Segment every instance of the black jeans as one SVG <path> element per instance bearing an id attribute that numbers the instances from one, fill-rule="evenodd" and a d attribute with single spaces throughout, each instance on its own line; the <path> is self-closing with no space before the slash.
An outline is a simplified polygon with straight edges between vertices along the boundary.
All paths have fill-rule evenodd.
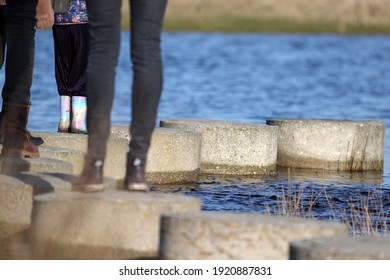
<path id="1" fill-rule="evenodd" d="M 150 145 L 151 136 L 156 122 L 157 110 L 161 94 L 163 81 L 160 42 L 163 21 L 167 0 L 130 0 L 131 29 L 131 58 L 133 66 L 132 105 L 132 119 L 130 127 L 132 138 L 130 144 L 130 156 L 145 159 Z M 106 152 L 106 146 L 110 131 L 111 112 L 113 100 L 115 76 L 120 44 L 121 24 L 121 0 L 87 0 L 90 32 L 90 51 L 88 59 L 87 76 L 87 127 L 89 135 L 88 142 L 88 155 L 95 159 L 104 159 Z"/>
<path id="2" fill-rule="evenodd" d="M 6 6 L 0 6 L 0 69 L 1 69 L 4 62 L 4 58 L 6 39 L 6 31 L 5 12 Z"/>
<path id="3" fill-rule="evenodd" d="M 32 82 L 34 62 L 36 13 L 37 0 L 7 0 L 6 13 L 7 47 L 5 69 L 5 82 L 2 93 L 3 103 L 9 103 L 26 105 L 30 105 L 30 90 Z"/>

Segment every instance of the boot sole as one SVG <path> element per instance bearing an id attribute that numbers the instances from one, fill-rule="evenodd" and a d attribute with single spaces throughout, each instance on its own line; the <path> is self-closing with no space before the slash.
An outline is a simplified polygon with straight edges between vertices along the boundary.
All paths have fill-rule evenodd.
<path id="1" fill-rule="evenodd" d="M 6 157 L 25 158 L 38 158 L 40 157 L 39 152 L 37 153 L 26 152 L 26 151 L 15 149 L 7 149 L 3 148 L 1 152 L 1 155 Z"/>
<path id="2" fill-rule="evenodd" d="M 96 192 L 100 192 L 104 191 L 104 185 L 102 184 L 89 184 L 87 185 L 73 185 L 72 187 L 72 191 L 82 192 L 87 193 Z"/>
<path id="3" fill-rule="evenodd" d="M 149 188 L 147 184 L 143 183 L 130 183 L 126 185 L 124 189 L 130 191 L 144 192 L 148 192 L 149 190 Z"/>
<path id="4" fill-rule="evenodd" d="M 36 153 L 24 152 L 24 157 L 27 158 L 38 158 L 40 157 L 39 153 Z"/>

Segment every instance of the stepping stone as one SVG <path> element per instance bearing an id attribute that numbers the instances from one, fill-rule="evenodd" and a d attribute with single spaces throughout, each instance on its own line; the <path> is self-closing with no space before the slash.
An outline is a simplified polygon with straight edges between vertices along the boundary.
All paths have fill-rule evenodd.
<path id="1" fill-rule="evenodd" d="M 34 136 L 38 136 L 43 138 L 44 142 L 45 143 L 38 147 L 53 147 L 78 150 L 85 153 L 87 148 L 87 142 L 88 136 L 84 134 L 63 133 L 53 132 L 34 132 Z"/>
<path id="2" fill-rule="evenodd" d="M 0 260 L 31 260 L 31 248 L 29 240 L 29 231 L 25 230 L 17 233 L 11 236 L 4 239 L 0 239 Z"/>
<path id="3" fill-rule="evenodd" d="M 148 155 L 146 171 L 146 175 L 149 182 L 153 184 L 161 184 L 185 182 L 194 182 L 198 179 L 198 175 L 200 166 L 201 140 L 201 134 L 174 129 L 164 128 L 155 128 L 152 135 L 151 144 Z M 112 128 L 112 135 L 116 137 L 124 138 L 130 141 L 131 137 L 129 133 L 128 126 L 116 126 Z"/>
<path id="4" fill-rule="evenodd" d="M 160 259 L 176 260 L 229 259 L 234 260 L 249 259 L 282 260 L 288 258 L 289 243 L 294 240 L 306 238 L 347 235 L 348 231 L 347 226 L 339 223 L 306 219 L 257 214 L 212 212 L 203 212 L 199 213 L 167 213 L 162 216 L 161 229 Z"/>
<path id="5" fill-rule="evenodd" d="M 72 183 L 76 178 L 76 176 L 68 174 L 58 173 L 30 173 L 27 172 L 23 173 L 18 173 L 10 175 L 28 184 L 34 188 L 34 195 L 45 193 L 54 192 L 67 192 L 72 191 Z M 117 185 L 115 180 L 110 178 L 105 177 L 103 182 L 105 191 L 112 191 L 116 190 Z"/>
<path id="6" fill-rule="evenodd" d="M 33 206 L 33 196 L 39 194 L 57 192 L 67 192 L 71 191 L 71 183 L 75 177 L 69 174 L 53 173 L 37 173 L 26 172 L 22 173 L 0 174 L 0 239 L 7 237 L 15 233 L 29 228 L 31 223 L 30 221 L 31 213 Z M 105 177 L 104 182 L 105 190 L 112 191 L 116 189 L 116 181 Z"/>
<path id="7" fill-rule="evenodd" d="M 383 170 L 385 126 L 384 122 L 380 121 L 363 121 L 304 119 L 288 119 L 284 120 L 267 120 L 267 124 L 279 127 L 278 146 L 278 152 L 277 165 L 286 166 L 297 168 L 307 168 L 328 170 L 353 171 Z"/>
<path id="8" fill-rule="evenodd" d="M 33 190 L 31 186 L 16 178 L 1 174 L 0 175 L 0 240 L 8 237 L 18 232 L 28 229 L 30 226 L 30 219 L 32 208 L 33 194 Z"/>
<path id="9" fill-rule="evenodd" d="M 123 179 L 125 175 L 125 171 L 126 155 L 128 151 L 128 140 L 121 138 L 114 137 L 110 137 L 107 144 L 107 153 L 105 161 L 104 170 L 104 176 L 112 178 L 118 181 Z M 80 151 L 85 154 L 87 150 L 87 145 L 88 135 L 80 134 L 65 133 L 41 132 L 35 132 L 33 136 L 39 136 L 43 138 L 45 142 L 41 147 L 43 148 L 50 147 L 63 148 L 68 149 L 72 149 Z M 80 165 L 83 165 L 84 161 L 82 161 Z"/>
<path id="10" fill-rule="evenodd" d="M 357 237 L 350 237 L 339 237 L 317 238 L 306 240 L 299 240 L 291 242 L 290 247 L 290 259 L 297 260 L 390 260 L 390 238 L 388 237 L 379 238 Z"/>
<path id="11" fill-rule="evenodd" d="M 300 168 L 293 168 L 282 166 L 277 166 L 277 176 L 274 177 L 275 179 L 280 180 L 304 182 L 310 182 L 311 185 L 320 184 L 318 185 L 331 184 L 335 187 L 339 187 L 353 184 L 374 185 L 383 185 L 384 181 L 383 172 L 381 171 L 366 171 L 360 177 L 360 174 L 353 174 L 349 171 L 325 170 L 320 171 L 316 169 Z"/>
<path id="12" fill-rule="evenodd" d="M 83 167 L 84 157 L 84 153 L 81 151 L 73 149 L 55 147 L 42 146 L 39 148 L 40 154 L 40 156 L 44 158 L 50 158 L 60 160 L 66 162 L 67 162 L 73 165 L 73 173 L 79 175 L 81 172 Z"/>
<path id="13" fill-rule="evenodd" d="M 160 215 L 165 212 L 183 212 L 200 210 L 200 203 L 198 199 L 180 195 L 153 193 L 155 192 L 146 193 L 119 191 L 114 192 L 92 193 L 87 194 L 72 192 L 53 193 L 35 196 L 33 219 L 33 227 L 34 245 L 33 258 L 38 259 L 134 259 L 157 258 L 159 245 L 160 223 Z"/>
<path id="14" fill-rule="evenodd" d="M 33 158 L 35 159 L 27 158 L 20 159 L 18 158 L 4 157 L 0 156 L 0 171 L 3 173 L 31 172 L 36 173 L 42 172 L 55 173 L 62 173 L 73 174 L 73 165 L 67 162 L 55 159 L 47 158 Z"/>
<path id="15" fill-rule="evenodd" d="M 198 132 L 202 133 L 201 160 L 201 173 L 206 174 L 229 174 L 240 175 L 263 174 L 268 174 L 274 171 L 276 167 L 277 151 L 277 127 L 270 126 L 259 124 L 236 122 L 217 121 L 200 119 L 167 119 L 160 122 L 161 127 L 178 129 L 186 131 Z"/>

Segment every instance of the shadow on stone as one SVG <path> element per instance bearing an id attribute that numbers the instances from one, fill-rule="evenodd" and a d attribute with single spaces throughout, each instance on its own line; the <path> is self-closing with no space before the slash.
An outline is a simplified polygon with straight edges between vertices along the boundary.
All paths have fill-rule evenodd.
<path id="1" fill-rule="evenodd" d="M 69 183 L 73 183 L 71 182 L 77 177 L 75 176 L 70 174 L 56 173 L 42 173 L 42 174 L 57 178 Z"/>
<path id="2" fill-rule="evenodd" d="M 0 156 L 0 169 L 1 173 L 8 173 L 23 172 L 30 171 L 31 167 L 31 165 L 28 161 L 24 159 L 7 157 Z"/>
<path id="3" fill-rule="evenodd" d="M 9 174 L 9 176 L 13 177 L 23 182 L 28 185 L 32 186 L 33 188 L 33 195 L 41 194 L 43 193 L 54 192 L 55 188 L 54 184 L 53 183 L 46 180 L 37 174 L 27 173 L 15 173 L 13 174 Z"/>

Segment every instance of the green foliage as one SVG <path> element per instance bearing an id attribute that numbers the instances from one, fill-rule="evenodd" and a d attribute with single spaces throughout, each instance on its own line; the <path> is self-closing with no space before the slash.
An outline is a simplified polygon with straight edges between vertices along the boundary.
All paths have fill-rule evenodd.
<path id="1" fill-rule="evenodd" d="M 179 17 L 166 17 L 164 24 L 164 30 L 170 32 L 251 32 L 282 33 L 325 33 L 348 34 L 390 34 L 390 26 L 346 24 L 334 22 L 303 22 L 280 18 L 259 18 L 237 17 L 228 16 L 218 17 L 208 17 L 202 18 L 190 17 L 186 18 L 178 16 Z M 129 29 L 129 16 L 124 12 L 122 19 L 122 26 L 125 31 Z"/>

